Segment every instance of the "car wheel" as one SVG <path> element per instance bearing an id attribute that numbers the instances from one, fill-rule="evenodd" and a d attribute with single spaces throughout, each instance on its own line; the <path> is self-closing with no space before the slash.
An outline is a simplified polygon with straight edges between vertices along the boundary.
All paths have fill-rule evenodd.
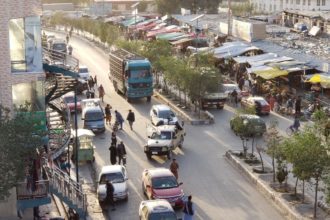
<path id="1" fill-rule="evenodd" d="M 152 156 L 150 152 L 146 152 L 147 159 L 150 160 L 152 159 Z"/>
<path id="2" fill-rule="evenodd" d="M 168 160 L 172 159 L 171 158 L 171 151 L 168 151 L 167 156 Z"/>

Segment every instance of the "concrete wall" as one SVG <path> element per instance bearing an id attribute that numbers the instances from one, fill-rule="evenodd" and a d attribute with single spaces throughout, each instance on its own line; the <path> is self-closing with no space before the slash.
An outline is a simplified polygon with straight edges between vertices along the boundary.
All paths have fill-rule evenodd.
<path id="1" fill-rule="evenodd" d="M 38 77 L 43 77 L 45 73 L 35 73 L 11 74 L 11 65 L 9 47 L 9 34 L 8 23 L 10 19 L 26 17 L 31 16 L 41 15 L 42 11 L 41 2 L 40 0 L 1 0 L 0 3 L 0 46 L 1 50 L 0 57 L 0 104 L 1 104 L 12 109 L 12 85 L 14 84 L 34 81 L 38 79 Z M 11 219 L 17 217 L 16 204 L 16 191 L 14 188 L 12 191 L 11 197 L 4 201 L 0 201 L 0 219 Z"/>

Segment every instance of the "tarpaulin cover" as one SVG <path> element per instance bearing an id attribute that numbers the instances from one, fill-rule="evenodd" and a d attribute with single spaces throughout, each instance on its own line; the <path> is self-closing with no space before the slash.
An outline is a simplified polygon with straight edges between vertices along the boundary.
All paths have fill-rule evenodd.
<path id="1" fill-rule="evenodd" d="M 330 88 L 330 75 L 328 74 L 314 74 L 308 81 L 308 82 L 313 83 L 320 83 L 323 88 Z"/>
<path id="2" fill-rule="evenodd" d="M 277 69 L 275 68 L 271 68 L 273 69 L 265 70 L 258 70 L 254 72 L 256 75 L 268 80 L 268 79 L 272 79 L 277 77 L 282 76 L 288 75 L 288 71 L 284 70 Z"/>

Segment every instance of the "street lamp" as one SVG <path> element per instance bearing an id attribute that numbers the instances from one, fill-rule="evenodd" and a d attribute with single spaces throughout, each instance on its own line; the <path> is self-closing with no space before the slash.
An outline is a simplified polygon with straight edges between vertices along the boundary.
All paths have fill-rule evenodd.
<path id="1" fill-rule="evenodd" d="M 196 59 L 196 64 L 195 64 L 197 68 L 198 58 L 197 43 L 198 38 L 198 34 L 197 30 L 199 26 L 198 24 L 198 20 L 206 15 L 204 14 L 200 14 L 202 15 L 199 15 L 196 17 L 190 20 L 190 22 L 194 22 L 196 20 L 195 36 L 195 43 Z"/>
<path id="2" fill-rule="evenodd" d="M 139 2 L 134 3 L 136 4 L 131 5 L 131 8 L 135 10 L 133 12 L 135 16 L 135 26 L 134 35 L 134 39 L 136 39 L 136 18 L 138 11 L 137 6 L 141 3 Z"/>

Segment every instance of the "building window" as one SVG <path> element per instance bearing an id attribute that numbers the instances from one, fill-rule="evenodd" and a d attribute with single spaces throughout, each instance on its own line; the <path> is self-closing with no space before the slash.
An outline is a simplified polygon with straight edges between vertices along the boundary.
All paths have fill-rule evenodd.
<path id="1" fill-rule="evenodd" d="M 290 3 L 288 2 L 290 1 L 286 0 L 286 4 Z"/>
<path id="2" fill-rule="evenodd" d="M 300 4 L 300 0 L 296 0 L 296 4 L 299 5 Z"/>
<path id="3" fill-rule="evenodd" d="M 41 36 L 40 21 L 40 17 L 27 17 L 25 18 L 13 19 L 9 21 L 9 34 L 10 48 L 11 70 L 13 72 L 42 72 L 42 59 Z"/>
<path id="4" fill-rule="evenodd" d="M 293 0 L 291 0 L 291 4 L 293 4 Z"/>
<path id="5" fill-rule="evenodd" d="M 12 88 L 13 105 L 18 108 L 25 105 L 25 103 L 27 103 L 31 104 L 31 111 L 44 111 L 45 107 L 45 96 L 43 87 L 44 87 L 43 81 L 33 81 L 35 82 L 26 83 L 22 83 L 13 85 Z"/>
<path id="6" fill-rule="evenodd" d="M 274 11 L 276 11 L 276 5 L 274 5 Z"/>
<path id="7" fill-rule="evenodd" d="M 326 0 L 322 0 L 322 6 L 325 6 L 326 4 Z"/>
<path id="8" fill-rule="evenodd" d="M 312 5 L 311 4 L 311 0 L 308 0 L 308 6 Z"/>
<path id="9" fill-rule="evenodd" d="M 306 3 L 306 0 L 303 0 L 303 5 L 307 4 Z"/>
<path id="10" fill-rule="evenodd" d="M 317 6 L 320 6 L 320 0 L 317 0 Z"/>

